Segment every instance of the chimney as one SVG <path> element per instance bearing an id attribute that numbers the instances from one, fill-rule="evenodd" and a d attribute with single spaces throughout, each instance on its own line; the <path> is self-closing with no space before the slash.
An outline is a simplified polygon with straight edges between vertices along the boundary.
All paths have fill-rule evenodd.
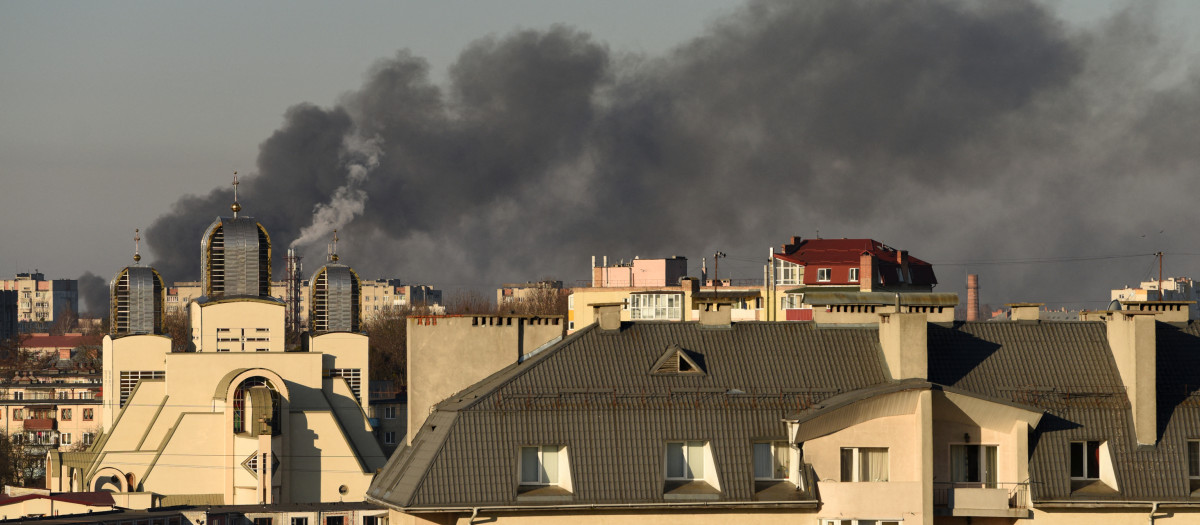
<path id="1" fill-rule="evenodd" d="M 1040 318 L 1040 309 L 1044 303 L 1010 303 L 1005 305 L 1010 308 L 1010 320 L 1015 321 L 1038 321 Z"/>
<path id="2" fill-rule="evenodd" d="M 966 321 L 979 321 L 978 283 L 978 274 L 967 274 L 967 304 Z"/>
<path id="3" fill-rule="evenodd" d="M 783 254 L 789 254 L 795 251 L 802 242 L 802 238 L 799 236 L 793 236 L 790 243 L 785 244 L 781 246 Z"/>
<path id="4" fill-rule="evenodd" d="M 874 278 L 873 265 L 873 257 L 870 252 L 865 251 L 860 254 L 859 284 L 861 292 L 869 292 L 873 291 L 873 282 Z"/>
<path id="5" fill-rule="evenodd" d="M 712 297 L 696 298 L 695 300 L 699 307 L 699 321 L 702 328 L 731 328 L 731 314 L 732 304 L 727 300 L 722 300 L 714 293 Z"/>
<path id="6" fill-rule="evenodd" d="M 693 277 L 682 277 L 679 281 L 682 290 L 687 294 L 693 294 L 699 291 L 700 285 L 699 281 Z"/>
<path id="7" fill-rule="evenodd" d="M 923 313 L 880 313 L 879 333 L 880 343 L 892 380 L 915 379 L 928 379 L 927 344 L 927 316 Z"/>
<path id="8" fill-rule="evenodd" d="M 1115 311 L 1107 323 L 1108 342 L 1132 407 L 1135 435 L 1139 444 L 1153 445 L 1157 438 L 1156 397 L 1156 317 L 1150 312 Z"/>
<path id="9" fill-rule="evenodd" d="M 599 329 L 607 331 L 619 330 L 621 325 L 621 311 L 623 304 L 622 302 L 610 302 L 608 303 L 594 303 L 590 305 L 593 309 L 594 318 L 599 325 Z"/>

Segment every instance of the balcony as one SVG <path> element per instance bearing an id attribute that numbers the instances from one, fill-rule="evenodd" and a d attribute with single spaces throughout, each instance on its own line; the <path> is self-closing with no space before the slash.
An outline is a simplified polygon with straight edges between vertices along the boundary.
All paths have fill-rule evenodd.
<path id="1" fill-rule="evenodd" d="M 1031 510 L 1028 505 L 1028 482 L 996 483 L 962 483 L 934 482 L 934 508 L 936 516 L 985 517 L 1032 518 Z"/>
<path id="2" fill-rule="evenodd" d="M 28 419 L 24 420 L 23 427 L 25 431 L 51 430 L 55 430 L 57 426 L 57 420 L 49 418 L 39 418 L 35 419 Z"/>

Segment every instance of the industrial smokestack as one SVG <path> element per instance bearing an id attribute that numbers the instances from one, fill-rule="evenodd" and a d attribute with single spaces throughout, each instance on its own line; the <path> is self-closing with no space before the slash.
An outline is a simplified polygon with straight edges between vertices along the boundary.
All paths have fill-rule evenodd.
<path id="1" fill-rule="evenodd" d="M 978 274 L 968 274 L 967 279 L 967 321 L 979 321 L 979 316 L 978 280 Z"/>

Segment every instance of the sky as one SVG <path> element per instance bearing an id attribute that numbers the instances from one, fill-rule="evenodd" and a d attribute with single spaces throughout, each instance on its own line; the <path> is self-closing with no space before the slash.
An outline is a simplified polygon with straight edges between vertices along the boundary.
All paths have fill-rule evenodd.
<path id="1" fill-rule="evenodd" d="M 1111 288 L 1135 284 L 1158 269 L 1149 253 L 1166 251 L 1165 274 L 1200 276 L 1194 203 L 1200 134 L 1199 4 L 1192 2 L 780 2 L 661 1 L 527 2 L 191 2 L 7 2 L 0 4 L 0 210 L 0 273 L 39 270 L 54 278 L 108 278 L 131 261 L 134 228 L 142 228 L 142 254 L 171 281 L 197 279 L 199 235 L 215 215 L 227 215 L 232 172 L 240 172 L 242 209 L 268 226 L 278 253 L 297 240 L 310 272 L 321 263 L 331 228 L 340 228 L 342 259 L 368 278 L 396 277 L 453 291 L 552 277 L 571 283 L 587 278 L 591 258 L 688 256 L 694 274 L 702 257 L 722 250 L 722 277 L 760 278 L 768 248 L 799 237 L 872 237 L 934 263 L 942 291 L 961 292 L 966 273 L 980 273 L 984 304 L 1038 300 L 1052 306 L 1104 307 Z"/>

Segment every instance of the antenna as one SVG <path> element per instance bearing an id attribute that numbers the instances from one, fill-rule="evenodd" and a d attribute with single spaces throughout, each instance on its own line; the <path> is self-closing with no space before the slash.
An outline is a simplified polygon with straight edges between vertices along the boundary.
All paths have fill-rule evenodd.
<path id="1" fill-rule="evenodd" d="M 233 217 L 237 219 L 241 207 L 238 201 L 237 191 L 239 183 L 237 175 L 237 171 L 233 171 L 233 181 L 232 183 L 234 195 L 234 201 L 231 207 L 232 212 L 233 210 Z"/>
<path id="2" fill-rule="evenodd" d="M 135 253 L 133 258 L 136 266 L 141 260 L 140 251 L 140 229 L 135 228 L 135 235 L 134 239 L 135 243 Z"/>

